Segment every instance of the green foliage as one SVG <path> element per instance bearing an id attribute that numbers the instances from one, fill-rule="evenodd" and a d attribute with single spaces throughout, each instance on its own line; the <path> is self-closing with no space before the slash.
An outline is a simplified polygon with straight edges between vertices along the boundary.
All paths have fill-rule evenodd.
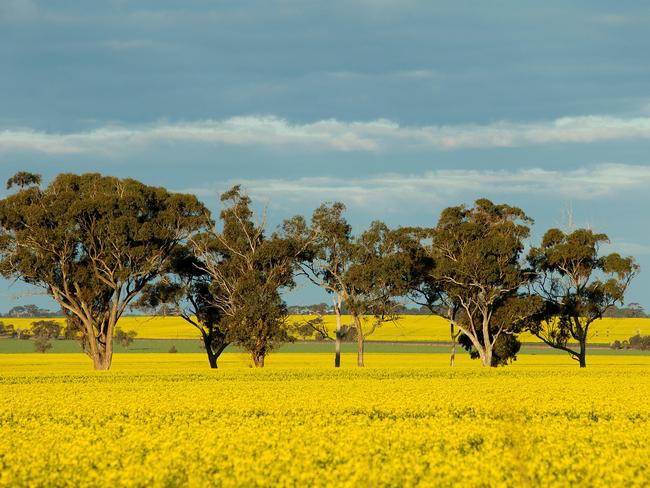
<path id="1" fill-rule="evenodd" d="M 504 366 L 516 360 L 516 356 L 519 352 L 521 347 L 521 342 L 513 335 L 507 335 L 501 334 L 494 339 L 493 347 L 490 366 L 494 367 L 499 366 Z M 459 335 L 458 342 L 470 355 L 471 359 L 479 359 L 480 355 L 470 338 L 464 334 Z"/>
<path id="2" fill-rule="evenodd" d="M 540 247 L 532 248 L 527 259 L 538 274 L 534 289 L 545 301 L 544 311 L 530 326 L 530 331 L 550 346 L 567 351 L 583 368 L 586 364 L 586 344 L 590 325 L 596 320 L 602 318 L 606 311 L 618 303 L 623 303 L 625 292 L 630 282 L 640 269 L 632 257 L 622 257 L 617 253 L 601 256 L 599 252 L 600 245 L 609 241 L 605 234 L 597 234 L 589 229 L 578 229 L 567 234 L 558 229 L 550 229 L 544 236 Z M 578 351 L 568 345 L 572 338 L 580 344 Z"/>
<path id="3" fill-rule="evenodd" d="M 14 325 L 10 324 L 7 325 L 0 321 L 0 337 L 6 337 L 13 338 L 17 336 L 17 333 L 15 329 Z"/>
<path id="4" fill-rule="evenodd" d="M 394 316 L 401 306 L 395 299 L 408 293 L 412 289 L 414 276 L 412 255 L 402 245 L 403 241 L 401 232 L 392 231 L 382 222 L 374 221 L 371 226 L 356 239 L 352 248 L 352 263 L 346 274 L 346 280 L 352 292 L 345 304 L 350 313 L 357 316 L 366 315 L 372 315 L 382 319 Z"/>
<path id="5" fill-rule="evenodd" d="M 24 340 L 28 340 L 32 338 L 34 336 L 33 335 L 30 330 L 26 329 L 18 329 L 17 332 L 16 330 L 18 339 Z"/>
<path id="6" fill-rule="evenodd" d="M 232 341 L 250 353 L 256 366 L 261 367 L 267 354 L 281 344 L 293 340 L 288 332 L 287 309 L 279 290 L 294 287 L 293 273 L 296 257 L 301 252 L 299 243 L 296 239 L 274 235 L 267 237 L 265 233 L 265 224 L 255 222 L 250 198 L 242 193 L 239 185 L 221 195 L 221 200 L 225 205 L 220 214 L 222 230 L 212 229 L 196 237 L 192 242 L 192 250 L 197 260 L 196 268 L 204 273 L 205 311 L 212 314 L 223 339 L 223 348 Z"/>
<path id="7" fill-rule="evenodd" d="M 617 340 L 613 342 L 610 346 L 613 349 L 630 349 L 641 350 L 645 351 L 650 350 L 650 335 L 646 336 L 642 336 L 639 334 L 637 334 L 622 342 Z"/>
<path id="8" fill-rule="evenodd" d="M 170 313 L 178 315 L 201 333 L 203 347 L 206 352 L 210 366 L 216 369 L 218 357 L 231 341 L 227 338 L 227 332 L 222 322 L 223 315 L 219 307 L 214 305 L 217 298 L 213 295 L 212 280 L 211 275 L 206 271 L 202 261 L 196 256 L 189 245 L 179 245 L 174 251 L 162 279 L 145 287 L 135 306 L 147 310 L 154 310 L 157 314 L 165 307 L 169 309 Z"/>
<path id="9" fill-rule="evenodd" d="M 452 294 L 464 297 L 471 302 L 476 302 L 471 289 L 480 284 L 487 288 L 484 300 L 487 304 L 498 297 L 516 290 L 529 279 L 520 265 L 520 257 L 524 247 L 524 241 L 529 235 L 529 225 L 533 222 L 520 209 L 506 205 L 496 205 L 488 200 L 477 200 L 473 209 L 462 206 L 445 209 L 441 215 L 432 237 L 433 258 L 435 262 L 435 275 L 440 277 Z"/>
<path id="10" fill-rule="evenodd" d="M 93 174 L 60 174 L 44 189 L 34 186 L 27 186 L 0 201 L 0 271 L 5 277 L 17 279 L 44 289 L 58 302 L 67 317 L 75 317 L 84 337 L 85 352 L 92 358 L 96 369 L 107 369 L 111 364 L 113 332 L 117 321 L 127 306 L 145 286 L 159 275 L 176 245 L 204 226 L 208 217 L 207 209 L 193 196 L 169 193 L 166 189 L 150 187 L 131 179 L 121 179 Z"/>
<path id="11" fill-rule="evenodd" d="M 48 350 L 52 348 L 52 346 L 50 338 L 46 336 L 36 336 L 34 342 L 34 347 L 36 352 L 44 353 Z"/>
<path id="12" fill-rule="evenodd" d="M 74 317 L 66 317 L 66 326 L 63 335 L 64 339 L 75 339 L 79 341 L 82 345 L 82 350 L 85 349 L 83 345 L 85 338 L 83 327 L 78 319 Z"/>
<path id="13" fill-rule="evenodd" d="M 463 205 L 444 209 L 435 228 L 409 230 L 410 234 L 426 242 L 427 254 L 416 253 L 420 265 L 413 268 L 419 277 L 412 293 L 423 300 L 419 302 L 434 311 L 445 307 L 449 319 L 462 331 L 461 342 L 475 357 L 479 357 L 485 367 L 503 364 L 514 358 L 518 348 L 515 335 L 521 331 L 524 322 L 538 311 L 539 303 L 520 295 L 520 290 L 532 280 L 533 274 L 522 266 L 521 257 L 532 220 L 521 209 L 505 205 L 497 205 L 486 199 L 479 199 L 471 209 Z"/>
<path id="14" fill-rule="evenodd" d="M 37 186 L 41 184 L 41 175 L 22 171 L 17 173 L 6 181 L 6 189 L 8 190 L 15 186 L 24 187 L 33 185 Z"/>
<path id="15" fill-rule="evenodd" d="M 116 342 L 126 348 L 128 348 L 132 343 L 137 335 L 137 332 L 134 330 L 125 331 L 119 327 L 116 327 L 114 334 L 114 338 Z"/>
<path id="16" fill-rule="evenodd" d="M 56 321 L 48 320 L 40 320 L 38 321 L 32 322 L 31 326 L 32 334 L 36 337 L 43 337 L 49 339 L 55 339 L 59 338 L 61 331 L 61 327 Z"/>
<path id="17" fill-rule="evenodd" d="M 333 334 L 324 323 L 322 316 L 318 316 L 292 325 L 291 332 L 305 340 L 313 338 L 320 341 L 326 340 L 331 341 L 335 340 L 335 333 Z M 345 324 L 341 326 L 338 334 L 341 341 L 346 342 L 352 342 L 358 340 L 357 330 L 354 325 Z"/>
<path id="18" fill-rule="evenodd" d="M 325 337 L 315 324 L 313 326 L 310 319 L 309 321 L 295 324 L 292 327 L 292 332 L 298 336 L 303 340 L 311 339 L 315 333 L 318 340 L 323 340 Z M 322 319 L 320 319 L 320 320 L 322 324 Z"/>
<path id="19" fill-rule="evenodd" d="M 33 304 L 29 304 L 27 305 L 21 305 L 13 307 L 5 314 L 6 317 L 19 318 L 25 317 L 34 318 L 54 317 L 62 315 L 60 313 L 54 313 L 47 309 L 43 309 Z"/>
<path id="20" fill-rule="evenodd" d="M 285 235 L 294 239 L 302 245 L 299 263 L 301 274 L 334 296 L 334 311 L 339 316 L 344 309 L 353 316 L 359 347 L 358 365 L 363 366 L 363 338 L 370 334 L 382 323 L 395 317 L 398 310 L 402 308 L 395 298 L 406 294 L 412 286 L 413 276 L 412 267 L 414 263 L 410 254 L 403 247 L 404 233 L 390 230 L 384 223 L 376 221 L 361 235 L 354 237 L 350 226 L 344 216 L 345 206 L 339 202 L 329 204 L 323 204 L 314 211 L 309 226 L 303 217 L 298 216 L 284 223 L 283 230 Z M 364 330 L 364 321 L 360 318 L 366 315 L 375 317 Z M 337 356 L 336 365 L 340 364 Z"/>
<path id="21" fill-rule="evenodd" d="M 604 312 L 603 317 L 622 318 L 649 318 L 643 307 L 639 303 L 633 302 L 624 307 L 618 307 L 615 305 L 611 307 Z"/>

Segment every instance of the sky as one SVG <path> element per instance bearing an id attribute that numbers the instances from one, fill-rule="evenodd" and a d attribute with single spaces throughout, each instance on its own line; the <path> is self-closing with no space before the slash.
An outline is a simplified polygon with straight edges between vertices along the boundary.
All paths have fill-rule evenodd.
<path id="1" fill-rule="evenodd" d="M 1 0 L 0 5 L 0 180 L 22 169 L 42 174 L 46 183 L 60 172 L 94 172 L 132 178 L 175 191 L 196 193 L 214 212 L 219 210 L 218 194 L 240 182 L 273 227 L 294 214 L 308 215 L 323 201 L 344 201 L 356 232 L 378 218 L 392 225 L 435 225 L 441 209 L 485 197 L 520 207 L 535 220 L 529 245 L 535 245 L 548 227 L 588 227 L 607 234 L 612 242 L 603 249 L 635 256 L 642 269 L 628 291 L 627 302 L 638 302 L 650 309 L 650 67 L 650 3 L 633 1 L 466 2 L 462 1 L 362 0 L 111 1 Z M 22 285 L 2 280 L 0 284 L 0 312 L 18 304 L 35 303 L 55 309 L 53 302 Z M 289 303 L 309 303 L 327 298 L 305 283 L 286 297 Z"/>

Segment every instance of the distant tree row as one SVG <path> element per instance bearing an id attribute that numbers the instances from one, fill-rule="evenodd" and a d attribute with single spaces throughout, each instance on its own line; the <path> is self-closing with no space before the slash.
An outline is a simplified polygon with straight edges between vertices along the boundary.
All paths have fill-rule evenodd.
<path id="1" fill-rule="evenodd" d="M 13 307 L 7 312 L 0 316 L 8 318 L 44 318 L 59 317 L 63 316 L 63 311 L 53 312 L 49 310 L 41 308 L 33 304 L 28 304 L 26 305 L 21 305 Z"/>
<path id="2" fill-rule="evenodd" d="M 31 323 L 29 328 L 17 328 L 12 324 L 6 324 L 0 321 L 0 338 L 6 338 L 26 340 L 34 339 L 35 351 L 43 353 L 52 348 L 51 341 L 59 339 L 78 340 L 82 343 L 86 340 L 78 329 L 70 326 L 63 328 L 58 322 L 51 320 L 38 320 Z M 117 327 L 114 334 L 114 340 L 125 348 L 129 346 L 137 335 L 136 330 L 125 331 Z"/>
<path id="3" fill-rule="evenodd" d="M 603 316 L 609 318 L 648 318 L 649 316 L 645 311 L 643 307 L 638 303 L 632 302 L 634 303 L 630 303 L 625 307 L 621 307 L 613 306 L 606 311 Z"/>
<path id="4" fill-rule="evenodd" d="M 610 346 L 613 349 L 619 350 L 623 349 L 650 350 L 650 335 L 643 336 L 639 333 L 632 336 L 627 340 L 622 341 L 616 340 L 611 343 Z"/>
<path id="5" fill-rule="evenodd" d="M 255 366 L 262 367 L 267 354 L 283 342 L 292 341 L 289 310 L 281 294 L 293 288 L 299 275 L 330 294 L 337 325 L 332 339 L 335 343 L 335 366 L 339 366 L 341 340 L 356 337 L 358 366 L 364 366 L 364 340 L 385 322 L 398 318 L 407 299 L 449 320 L 452 366 L 457 342 L 485 366 L 504 365 L 515 358 L 520 345 L 516 335 L 528 330 L 550 346 L 566 351 L 584 367 L 589 326 L 623 300 L 626 289 L 639 269 L 633 258 L 617 254 L 601 255 L 598 247 L 608 239 L 587 229 L 547 231 L 539 245 L 525 253 L 524 241 L 528 238 L 533 221 L 521 209 L 480 198 L 471 208 L 463 205 L 446 208 L 433 228 L 391 228 L 378 220 L 356 236 L 345 217 L 345 207 L 340 201 L 319 206 L 308 219 L 300 215 L 285 221 L 276 232 L 269 233 L 264 219 L 254 215 L 250 198 L 237 186 L 221 195 L 222 209 L 215 223 L 206 207 L 192 195 L 176 194 L 132 180 L 89 174 L 60 174 L 44 189 L 39 176 L 21 172 L 10 179 L 7 186 L 20 189 L 0 201 L 0 273 L 42 288 L 59 303 L 71 329 L 78 332 L 83 349 L 98 370 L 110 368 L 117 323 L 128 306 L 177 314 L 200 332 L 211 367 L 216 368 L 219 356 L 230 343 L 248 350 Z M 329 338 L 329 332 L 316 319 L 304 325 Z M 342 323 L 342 313 L 351 315 L 353 334 Z"/>
<path id="6" fill-rule="evenodd" d="M 604 318 L 650 318 L 644 308 L 638 303 L 633 302 L 621 307 L 615 305 L 608 309 L 603 315 Z M 310 315 L 319 314 L 323 315 L 335 313 L 332 304 L 322 303 L 317 304 L 299 305 L 292 305 L 288 306 L 288 313 L 295 315 Z M 430 315 L 431 311 L 427 306 L 423 305 L 414 307 L 403 303 L 396 306 L 400 316 L 407 315 Z M 168 308 L 163 307 L 158 315 L 169 315 Z M 345 307 L 342 307 L 342 313 L 347 314 Z M 444 314 L 444 310 L 440 309 L 438 314 Z"/>

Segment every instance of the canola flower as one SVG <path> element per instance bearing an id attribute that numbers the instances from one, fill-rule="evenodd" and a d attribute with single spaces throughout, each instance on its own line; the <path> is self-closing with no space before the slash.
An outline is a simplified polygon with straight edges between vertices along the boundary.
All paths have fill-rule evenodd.
<path id="1" fill-rule="evenodd" d="M 270 357 L 266 371 L 250 369 L 240 354 L 226 354 L 220 370 L 208 371 L 199 354 L 168 355 L 142 354 L 116 355 L 113 371 L 89 372 L 81 355 L 0 355 L 0 486 L 455 486 L 647 486 L 650 482 L 650 357 L 601 357 L 585 371 L 575 367 L 569 359 L 555 356 L 523 357 L 511 367 L 487 371 L 466 360 L 453 370 L 443 366 L 447 355 L 373 355 L 366 370 L 354 370 L 352 355 L 343 359 L 347 367 L 337 371 L 331 368 L 329 355 L 278 354 Z"/>
<path id="2" fill-rule="evenodd" d="M 409 342 L 446 342 L 450 340 L 449 323 L 443 317 L 423 315 L 404 315 L 394 322 L 386 322 L 367 338 L 374 341 Z M 163 339 L 200 339 L 200 333 L 180 317 L 129 316 L 120 318 L 118 326 L 125 330 L 136 330 L 138 338 Z M 589 343 L 609 344 L 615 340 L 623 341 L 638 333 L 642 335 L 650 335 L 650 318 L 605 318 L 594 322 L 590 329 Z M 29 329 L 32 322 L 39 319 L 28 318 L 8 319 L 1 319 L 7 324 L 12 324 L 19 329 Z M 335 332 L 335 316 L 324 316 L 324 322 L 331 333 Z M 523 333 L 518 337 L 524 342 L 541 343 L 540 340 L 528 333 Z M 291 315 L 289 321 L 295 323 L 300 323 L 315 316 Z M 353 321 L 350 316 L 343 316 L 343 324 L 349 324 Z M 56 321 L 65 327 L 65 319 L 46 319 Z"/>

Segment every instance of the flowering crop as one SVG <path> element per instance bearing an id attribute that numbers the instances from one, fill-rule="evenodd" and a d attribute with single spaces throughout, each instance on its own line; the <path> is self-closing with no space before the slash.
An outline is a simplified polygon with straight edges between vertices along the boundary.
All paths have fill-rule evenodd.
<path id="1" fill-rule="evenodd" d="M 445 342 L 449 341 L 449 324 L 443 317 L 423 315 L 404 315 L 394 322 L 385 323 L 367 338 L 379 341 L 440 341 Z M 125 330 L 135 330 L 138 334 L 137 338 L 167 339 L 200 338 L 199 332 L 180 317 L 129 316 L 119 319 L 118 326 Z M 650 335 L 650 318 L 604 318 L 593 323 L 590 332 L 590 343 L 608 344 L 616 340 L 623 341 L 638 333 L 642 335 Z M 12 324 L 19 329 L 28 329 L 36 319 L 31 318 L 1 319 L 7 324 Z M 331 332 L 335 330 L 335 316 L 329 315 L 324 317 L 325 324 Z M 542 342 L 531 334 L 525 333 L 519 337 L 524 342 Z M 295 324 L 315 316 L 306 316 L 292 315 L 289 320 Z M 351 323 L 350 316 L 343 316 L 343 324 Z M 46 319 L 56 321 L 65 327 L 64 319 Z"/>
<path id="2" fill-rule="evenodd" d="M 312 359 L 295 353 L 271 356 L 267 370 L 248 369 L 240 354 L 225 354 L 222 370 L 206 370 L 201 355 L 117 355 L 111 372 L 90 372 L 82 355 L 0 356 L 0 486 L 452 486 L 564 486 L 578 484 L 593 486 L 647 486 L 650 482 L 650 357 L 602 358 L 584 371 L 562 356 L 539 356 L 499 370 L 484 370 L 468 360 L 453 370 L 443 366 L 446 355 L 384 355 L 369 359 L 370 369 L 332 369 L 330 354 Z"/>

